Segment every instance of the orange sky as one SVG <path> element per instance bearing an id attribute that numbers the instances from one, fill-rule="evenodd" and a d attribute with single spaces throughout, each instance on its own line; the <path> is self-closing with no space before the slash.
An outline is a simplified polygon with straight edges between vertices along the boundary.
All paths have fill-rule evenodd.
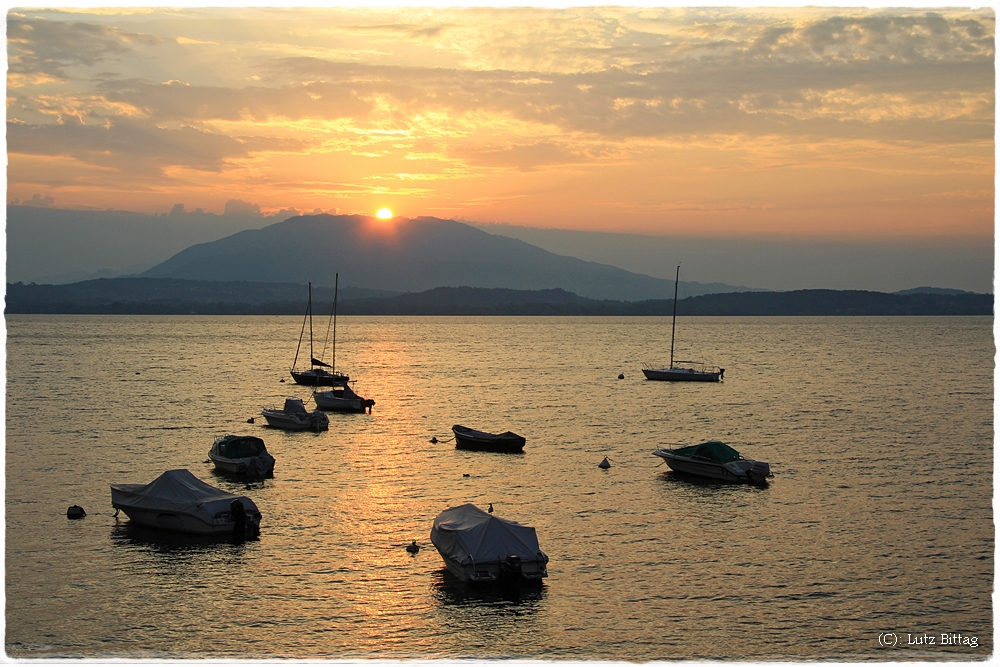
<path id="1" fill-rule="evenodd" d="M 995 14 L 991 10 L 789 9 L 681 9 L 607 7 L 568 9 L 264 9 L 12 10 L 8 17 L 8 201 L 163 213 L 177 204 L 221 213 L 228 199 L 243 200 L 268 213 L 283 209 L 372 214 L 383 206 L 409 218 L 422 215 L 543 227 L 700 236 L 762 236 L 862 240 L 945 236 L 993 239 Z"/>

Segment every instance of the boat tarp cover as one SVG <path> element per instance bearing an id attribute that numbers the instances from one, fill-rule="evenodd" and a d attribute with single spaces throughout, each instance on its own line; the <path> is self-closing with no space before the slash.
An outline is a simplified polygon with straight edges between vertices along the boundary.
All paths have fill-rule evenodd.
<path id="1" fill-rule="evenodd" d="M 299 414 L 308 414 L 301 399 L 295 398 L 286 398 L 284 405 L 284 412 L 292 414 L 298 413 Z"/>
<path id="2" fill-rule="evenodd" d="M 502 519 L 486 512 L 471 503 L 444 510 L 434 521 L 431 533 L 431 540 L 441 553 L 456 556 L 461 564 L 495 562 L 503 561 L 508 555 L 516 554 L 524 561 L 535 561 L 539 559 L 540 550 L 535 529 L 509 520 Z"/>
<path id="3" fill-rule="evenodd" d="M 740 453 L 731 447 L 720 441 L 708 441 L 700 444 L 673 450 L 673 454 L 684 457 L 697 457 L 704 458 L 723 463 L 740 459 Z"/>
<path id="4" fill-rule="evenodd" d="M 231 435 L 223 437 L 218 443 L 216 453 L 221 456 L 232 459 L 236 459 L 260 456 L 266 449 L 263 439 L 253 436 L 239 436 Z"/>
<path id="5" fill-rule="evenodd" d="M 200 480 L 186 469 L 169 470 L 147 485 L 129 484 L 110 485 L 117 492 L 112 499 L 129 506 L 148 510 L 186 514 L 196 516 L 211 526 L 215 514 L 229 510 L 230 504 L 234 499 L 239 499 L 248 513 L 259 513 L 255 503 L 246 496 L 236 495 L 210 485 Z"/>

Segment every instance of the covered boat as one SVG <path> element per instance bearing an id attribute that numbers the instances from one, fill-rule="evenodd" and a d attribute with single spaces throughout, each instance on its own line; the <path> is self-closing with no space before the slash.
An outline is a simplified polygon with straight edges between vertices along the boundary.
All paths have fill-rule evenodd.
<path id="1" fill-rule="evenodd" d="M 375 403 L 374 399 L 365 398 L 355 393 L 346 380 L 342 382 L 334 382 L 330 390 L 314 392 L 313 397 L 318 409 L 330 411 L 362 413 L 366 411 L 370 413 L 372 408 Z"/>
<path id="2" fill-rule="evenodd" d="M 168 470 L 148 484 L 111 484 L 112 507 L 124 512 L 134 523 L 158 529 L 204 535 L 233 535 L 239 538 L 254 537 L 259 533 L 261 514 L 253 501 L 245 496 L 233 494 L 203 482 L 186 469 Z M 240 523 L 244 531 L 240 535 Z"/>
<path id="3" fill-rule="evenodd" d="M 535 528 L 489 514 L 471 503 L 445 510 L 437 516 L 433 523 L 430 539 L 439 552 L 449 571 L 462 580 L 471 583 L 493 582 L 510 583 L 539 583 L 546 577 L 548 557 L 540 550 Z"/>
<path id="4" fill-rule="evenodd" d="M 469 450 L 501 452 L 506 453 L 522 453 L 526 438 L 509 431 L 499 434 L 494 434 L 465 427 L 461 425 L 454 425 L 452 429 L 456 443 L 456 448 Z"/>
<path id="5" fill-rule="evenodd" d="M 262 413 L 269 426 L 285 430 L 299 431 L 303 430 L 324 431 L 329 429 L 329 417 L 319 410 L 307 412 L 301 399 L 295 398 L 286 398 L 283 409 L 273 408 L 264 409 Z"/>
<path id="6" fill-rule="evenodd" d="M 767 478 L 772 477 L 768 463 L 743 458 L 737 450 L 720 441 L 708 441 L 699 444 L 675 449 L 657 449 L 653 454 L 664 459 L 669 467 L 674 471 L 732 483 L 766 484 Z"/>
<path id="7" fill-rule="evenodd" d="M 230 474 L 243 476 L 254 479 L 262 479 L 266 477 L 273 477 L 275 459 L 267 450 L 263 440 L 254 436 L 227 435 L 216 438 L 209 452 L 209 457 L 213 462 L 217 470 Z"/>

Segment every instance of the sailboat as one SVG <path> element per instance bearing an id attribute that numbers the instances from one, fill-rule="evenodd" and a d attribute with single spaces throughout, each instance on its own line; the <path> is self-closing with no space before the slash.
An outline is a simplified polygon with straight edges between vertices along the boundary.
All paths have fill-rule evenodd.
<path id="1" fill-rule="evenodd" d="M 333 366 L 315 357 L 313 347 L 312 291 L 310 282 L 308 286 L 309 290 L 308 304 L 296 353 L 291 372 L 293 378 L 297 384 L 315 386 L 330 386 L 337 382 L 344 382 L 348 381 L 348 376 L 332 372 Z M 310 368 L 306 370 L 295 370 L 302 346 L 305 328 L 307 321 L 309 326 L 310 335 L 309 340 L 309 348 Z"/>
<path id="2" fill-rule="evenodd" d="M 375 402 L 373 399 L 365 398 L 355 393 L 349 385 L 349 380 L 347 375 L 336 374 L 336 333 L 337 299 L 339 288 L 339 272 L 335 277 L 335 294 L 331 319 L 333 331 L 332 362 L 333 377 L 343 379 L 330 382 L 330 390 L 324 391 L 314 391 L 313 396 L 315 403 L 320 410 L 329 411 L 362 413 L 366 411 L 370 413 Z"/>
<path id="3" fill-rule="evenodd" d="M 673 315 L 671 335 L 670 366 L 666 368 L 643 368 L 642 372 L 648 380 L 675 381 L 689 381 L 718 382 L 723 378 L 724 369 L 714 366 L 708 366 L 700 362 L 674 360 L 674 344 L 676 324 L 677 298 L 680 265 L 678 265 L 675 280 L 675 288 L 673 306 Z"/>

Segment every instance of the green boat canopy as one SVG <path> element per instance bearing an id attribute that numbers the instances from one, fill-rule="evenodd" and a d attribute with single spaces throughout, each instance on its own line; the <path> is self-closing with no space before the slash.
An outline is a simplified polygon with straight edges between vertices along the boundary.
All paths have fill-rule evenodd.
<path id="1" fill-rule="evenodd" d="M 740 459 L 740 454 L 733 448 L 720 441 L 708 441 L 697 445 L 689 446 L 673 450 L 675 455 L 686 457 L 697 457 L 711 460 L 723 463 Z"/>

